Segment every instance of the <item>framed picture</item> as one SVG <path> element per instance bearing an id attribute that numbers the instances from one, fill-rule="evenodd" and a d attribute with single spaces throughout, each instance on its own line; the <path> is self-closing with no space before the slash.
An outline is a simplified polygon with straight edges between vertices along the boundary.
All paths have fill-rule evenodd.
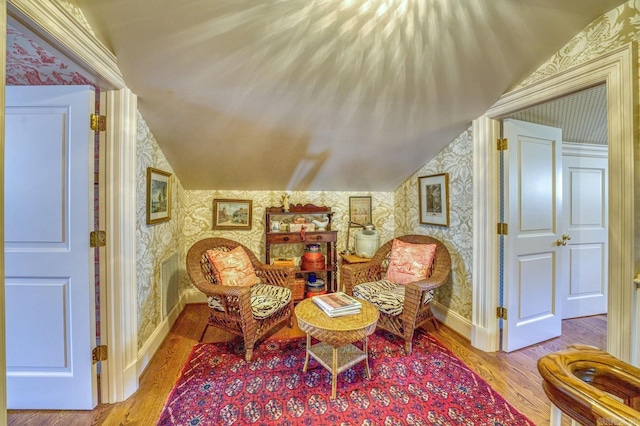
<path id="1" fill-rule="evenodd" d="M 434 225 L 449 226 L 449 202 L 448 179 L 448 173 L 444 173 L 434 175 L 418 177 L 419 189 L 420 223 Z"/>
<path id="2" fill-rule="evenodd" d="M 213 204 L 213 229 L 238 230 L 250 230 L 252 222 L 252 200 L 219 199 L 214 199 Z"/>
<path id="3" fill-rule="evenodd" d="M 171 174 L 148 166 L 147 171 L 147 189 L 146 212 L 147 224 L 153 224 L 170 220 L 171 216 L 172 195 L 171 186 Z"/>
<path id="4" fill-rule="evenodd" d="M 349 219 L 350 223 L 349 225 L 351 228 L 352 222 L 357 224 L 364 225 L 362 224 L 372 223 L 372 196 L 353 196 L 349 198 Z"/>

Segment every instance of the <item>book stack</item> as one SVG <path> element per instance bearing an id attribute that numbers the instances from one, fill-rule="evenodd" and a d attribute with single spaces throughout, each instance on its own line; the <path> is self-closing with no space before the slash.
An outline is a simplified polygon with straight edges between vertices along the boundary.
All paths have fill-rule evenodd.
<path id="1" fill-rule="evenodd" d="M 312 297 L 312 299 L 317 306 L 326 314 L 330 317 L 337 317 L 356 314 L 361 311 L 361 303 L 356 299 L 343 292 L 334 292 L 336 293 L 331 293 Z"/>
<path id="2" fill-rule="evenodd" d="M 272 258 L 272 264 L 275 266 L 281 266 L 294 267 L 295 265 L 295 260 L 292 258 Z"/>

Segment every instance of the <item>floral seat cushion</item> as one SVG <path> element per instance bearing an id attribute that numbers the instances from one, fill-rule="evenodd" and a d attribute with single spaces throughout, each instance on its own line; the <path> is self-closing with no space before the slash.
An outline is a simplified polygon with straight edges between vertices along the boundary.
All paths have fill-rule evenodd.
<path id="1" fill-rule="evenodd" d="M 263 319 L 268 317 L 288 304 L 291 299 L 291 291 L 287 288 L 278 286 L 263 284 L 259 283 L 251 287 L 251 303 L 253 316 L 257 319 Z M 221 300 L 215 296 L 208 297 L 208 306 L 211 308 L 224 313 L 224 306 Z"/>
<path id="2" fill-rule="evenodd" d="M 397 284 L 383 278 L 383 280 L 356 285 L 353 289 L 353 296 L 366 300 L 374 305 L 379 311 L 392 316 L 396 316 L 402 313 L 404 305 L 405 289 L 405 285 Z M 421 303 L 424 305 L 428 303 L 433 299 L 434 290 L 426 292 Z"/>

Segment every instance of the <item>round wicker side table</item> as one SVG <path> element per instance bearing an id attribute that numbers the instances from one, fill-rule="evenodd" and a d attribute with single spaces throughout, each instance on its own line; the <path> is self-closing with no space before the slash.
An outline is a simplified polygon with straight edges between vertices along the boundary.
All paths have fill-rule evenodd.
<path id="1" fill-rule="evenodd" d="M 300 329 L 306 333 L 306 355 L 303 372 L 307 371 L 309 358 L 312 357 L 332 374 L 332 384 L 331 399 L 336 399 L 337 378 L 338 374 L 358 363 L 364 361 L 367 378 L 371 378 L 368 360 L 368 336 L 375 331 L 379 313 L 375 306 L 368 302 L 358 299 L 362 304 L 360 313 L 333 318 L 328 316 L 313 302 L 312 298 L 303 299 L 296 307 L 295 312 Z M 352 343 L 362 340 L 362 350 Z M 311 337 L 318 339 L 319 343 L 311 345 Z"/>

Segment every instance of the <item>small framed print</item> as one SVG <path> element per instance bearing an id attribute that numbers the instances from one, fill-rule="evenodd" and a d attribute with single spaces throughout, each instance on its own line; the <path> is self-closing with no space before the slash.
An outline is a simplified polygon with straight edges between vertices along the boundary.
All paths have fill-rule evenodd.
<path id="1" fill-rule="evenodd" d="M 171 216 L 172 193 L 171 192 L 171 174 L 148 166 L 147 171 L 147 185 L 146 220 L 146 224 L 153 224 L 170 220 Z"/>
<path id="2" fill-rule="evenodd" d="M 419 189 L 420 223 L 434 225 L 449 226 L 449 202 L 448 179 L 448 173 L 444 173 L 427 176 L 418 177 Z"/>
<path id="3" fill-rule="evenodd" d="M 350 223 L 349 226 L 351 227 L 353 223 L 362 225 L 372 223 L 372 196 L 353 196 L 349 198 L 349 219 Z"/>
<path id="4" fill-rule="evenodd" d="M 213 229 L 232 230 L 250 230 L 252 222 L 252 200 L 217 199 L 213 200 Z"/>

